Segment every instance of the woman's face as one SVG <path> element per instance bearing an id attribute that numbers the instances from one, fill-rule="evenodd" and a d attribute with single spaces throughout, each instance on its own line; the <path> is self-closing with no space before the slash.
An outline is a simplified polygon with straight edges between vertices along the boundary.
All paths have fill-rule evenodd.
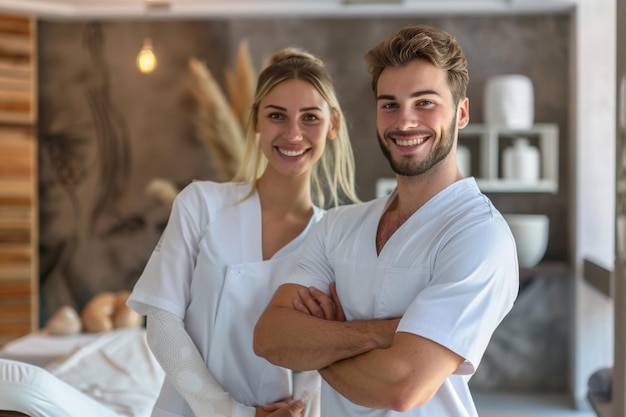
<path id="1" fill-rule="evenodd" d="M 323 154 L 327 138 L 334 138 L 337 133 L 337 124 L 328 104 L 315 88 L 308 82 L 297 79 L 291 79 L 277 85 L 260 101 L 259 105 L 256 129 L 260 136 L 260 142 L 261 148 L 268 161 L 268 169 L 285 176 L 294 176 L 309 175 L 315 163 Z"/>

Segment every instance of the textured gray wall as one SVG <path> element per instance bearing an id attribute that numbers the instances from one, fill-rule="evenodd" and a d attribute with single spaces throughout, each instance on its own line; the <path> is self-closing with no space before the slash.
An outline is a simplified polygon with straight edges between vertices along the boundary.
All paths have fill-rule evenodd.
<path id="1" fill-rule="evenodd" d="M 452 32 L 464 48 L 470 64 L 470 121 L 482 122 L 483 85 L 490 76 L 515 72 L 531 77 L 535 88 L 535 122 L 556 123 L 560 126 L 560 188 L 558 194 L 489 194 L 502 212 L 548 213 L 551 220 L 551 234 L 546 259 L 567 262 L 570 251 L 568 234 L 570 190 L 569 131 L 570 19 L 567 15 L 416 18 L 314 18 L 246 19 L 203 21 L 39 22 L 40 72 L 40 156 L 42 323 L 61 305 L 68 304 L 80 310 L 91 297 L 101 291 L 131 288 L 139 275 L 167 219 L 167 211 L 143 190 L 152 177 L 168 178 L 182 187 L 194 178 L 217 179 L 203 147 L 198 143 L 192 123 L 195 102 L 189 91 L 191 77 L 188 66 L 189 57 L 201 58 L 220 79 L 223 67 L 232 65 L 239 41 L 247 38 L 257 68 L 270 53 L 285 46 L 300 46 L 322 57 L 333 74 L 349 125 L 357 162 L 357 186 L 363 200 L 373 198 L 375 179 L 393 175 L 385 159 L 381 156 L 375 135 L 375 109 L 369 78 L 362 59 L 364 52 L 385 34 L 410 24 L 429 23 Z M 507 322 L 498 331 L 480 372 L 473 381 L 477 389 L 505 388 L 526 390 L 565 389 L 567 374 L 567 334 L 559 327 L 567 313 L 568 279 L 559 276 L 552 280 L 530 280 Z M 151 36 L 160 64 L 156 71 L 148 76 L 138 73 L 134 60 L 144 36 Z M 539 332 L 549 343 L 526 343 L 510 349 L 512 336 L 528 341 L 537 340 Z M 511 376 L 513 362 L 528 372 Z M 542 366 L 541 358 L 551 357 L 551 367 Z"/>
<path id="2" fill-rule="evenodd" d="M 392 176 L 388 163 L 382 156 L 376 141 L 374 103 L 369 78 L 363 60 L 363 54 L 383 36 L 404 26 L 420 23 L 431 24 L 442 28 L 455 35 L 464 49 L 469 62 L 470 82 L 468 93 L 470 100 L 470 121 L 476 123 L 483 123 L 483 91 L 486 80 L 491 76 L 510 73 L 526 74 L 533 81 L 535 94 L 535 122 L 540 123 L 557 123 L 560 128 L 560 189 L 558 194 L 489 194 L 497 207 L 504 212 L 547 213 L 551 219 L 550 243 L 545 260 L 567 260 L 569 255 L 568 238 L 569 206 L 569 146 L 571 142 L 568 130 L 569 100 L 570 20 L 566 15 L 549 16 L 465 17 L 389 19 L 325 19 L 235 20 L 230 23 L 231 50 L 235 49 L 239 39 L 248 38 L 257 63 L 278 48 L 290 45 L 301 46 L 325 59 L 337 83 L 341 101 L 348 120 L 357 160 L 357 185 L 361 199 L 373 198 L 376 178 Z"/>

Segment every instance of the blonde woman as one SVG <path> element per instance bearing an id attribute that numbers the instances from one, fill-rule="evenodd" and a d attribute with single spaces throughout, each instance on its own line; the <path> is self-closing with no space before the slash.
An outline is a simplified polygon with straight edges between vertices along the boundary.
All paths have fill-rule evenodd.
<path id="1" fill-rule="evenodd" d="M 319 416 L 319 377 L 317 373 L 296 373 L 273 365 L 253 353 L 252 343 L 253 327 L 275 291 L 289 275 L 295 263 L 295 256 L 308 230 L 323 216 L 326 199 L 334 206 L 358 200 L 354 189 L 354 162 L 346 126 L 331 79 L 321 60 L 304 51 L 288 48 L 274 54 L 259 76 L 249 123 L 244 161 L 233 182 L 195 181 L 182 190 L 175 200 L 167 227 L 129 298 L 129 306 L 147 317 L 147 341 L 166 373 L 166 378 L 152 417 L 197 416 L 265 416 L 275 411 L 274 416 Z"/>

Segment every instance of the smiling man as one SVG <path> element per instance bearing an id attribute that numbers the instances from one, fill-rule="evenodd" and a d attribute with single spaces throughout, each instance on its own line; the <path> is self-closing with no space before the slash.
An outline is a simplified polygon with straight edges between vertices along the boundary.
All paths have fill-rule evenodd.
<path id="1" fill-rule="evenodd" d="M 373 416 L 470 417 L 478 416 L 467 383 L 476 370 L 494 331 L 511 308 L 518 292 L 518 266 L 513 237 L 502 215 L 480 191 L 473 178 L 464 178 L 458 169 L 455 155 L 458 131 L 469 123 L 469 102 L 465 91 L 469 80 L 466 58 L 452 35 L 428 26 L 413 26 L 388 36 L 366 54 L 377 106 L 377 134 L 380 147 L 396 174 L 397 189 L 388 197 L 331 210 L 313 229 L 302 249 L 299 266 L 287 283 L 280 287 L 255 328 L 254 351 L 275 364 L 298 370 L 318 369 L 324 380 L 322 395 L 322 415 L 329 417 Z"/>

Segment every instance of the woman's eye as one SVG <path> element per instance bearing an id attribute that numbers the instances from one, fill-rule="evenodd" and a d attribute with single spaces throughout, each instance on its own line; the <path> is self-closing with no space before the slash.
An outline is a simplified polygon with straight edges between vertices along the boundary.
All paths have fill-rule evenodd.
<path id="1" fill-rule="evenodd" d="M 278 113 L 270 113 L 268 116 L 269 119 L 280 120 L 284 118 L 284 116 L 282 114 Z"/>
<path id="2" fill-rule="evenodd" d="M 313 114 L 306 114 L 308 115 L 304 115 L 303 119 L 306 121 L 316 121 L 320 119 L 315 115 Z"/>

